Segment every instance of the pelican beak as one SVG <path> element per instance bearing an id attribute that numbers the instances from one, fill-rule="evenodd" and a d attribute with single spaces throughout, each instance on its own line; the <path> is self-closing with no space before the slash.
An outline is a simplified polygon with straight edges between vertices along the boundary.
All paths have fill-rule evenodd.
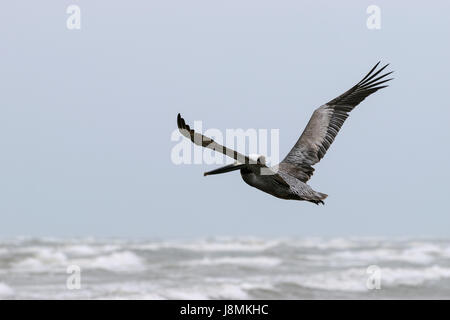
<path id="1" fill-rule="evenodd" d="M 228 172 L 238 170 L 244 167 L 245 165 L 246 164 L 234 163 L 229 165 L 204 173 L 204 176 L 211 175 L 219 174 Z"/>

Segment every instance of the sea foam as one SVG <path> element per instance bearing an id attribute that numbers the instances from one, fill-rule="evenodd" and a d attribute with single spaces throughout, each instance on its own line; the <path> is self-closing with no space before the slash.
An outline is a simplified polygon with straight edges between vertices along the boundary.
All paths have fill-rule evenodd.
<path id="1" fill-rule="evenodd" d="M 0 298 L 7 298 L 13 295 L 14 294 L 14 290 L 9 286 L 2 282 L 0 282 Z"/>

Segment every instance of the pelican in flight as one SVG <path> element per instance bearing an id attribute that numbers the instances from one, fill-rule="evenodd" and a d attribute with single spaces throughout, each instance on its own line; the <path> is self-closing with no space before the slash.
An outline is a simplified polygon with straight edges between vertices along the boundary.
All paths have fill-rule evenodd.
<path id="1" fill-rule="evenodd" d="M 194 131 L 186 123 L 179 113 L 177 119 L 177 124 L 181 134 L 190 139 L 193 143 L 222 153 L 235 159 L 235 163 L 204 173 L 205 176 L 239 170 L 244 181 L 249 185 L 274 196 L 283 199 L 300 200 L 307 201 L 317 204 L 324 204 L 323 200 L 327 197 L 327 194 L 315 191 L 307 183 L 313 174 L 314 170 L 313 166 L 321 160 L 334 140 L 350 112 L 369 95 L 388 86 L 383 84 L 393 79 L 385 79 L 391 72 L 379 75 L 389 64 L 378 69 L 379 61 L 363 79 L 343 94 L 316 109 L 310 119 L 299 139 L 287 155 L 278 165 L 271 167 L 266 166 L 265 157 L 261 155 L 251 155 L 247 156 L 216 143 L 214 140 Z"/>

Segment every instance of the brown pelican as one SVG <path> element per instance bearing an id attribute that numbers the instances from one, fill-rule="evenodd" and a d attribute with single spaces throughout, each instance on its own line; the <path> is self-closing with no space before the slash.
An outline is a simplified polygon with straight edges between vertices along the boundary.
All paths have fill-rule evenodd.
<path id="1" fill-rule="evenodd" d="M 277 166 L 267 167 L 265 161 L 265 157 L 260 155 L 251 155 L 247 156 L 223 146 L 211 139 L 190 129 L 179 113 L 176 122 L 181 133 L 198 145 L 215 150 L 235 159 L 235 163 L 204 173 L 205 176 L 228 172 L 240 169 L 243 180 L 249 185 L 281 199 L 303 200 L 318 204 L 323 202 L 327 195 L 313 190 L 306 182 L 310 179 L 314 171 L 313 166 L 321 160 L 332 143 L 350 112 L 369 95 L 387 86 L 382 84 L 393 79 L 384 78 L 393 72 L 390 72 L 378 76 L 389 64 L 377 70 L 379 61 L 363 79 L 343 94 L 316 109 L 312 115 L 301 136 L 288 154 Z"/>

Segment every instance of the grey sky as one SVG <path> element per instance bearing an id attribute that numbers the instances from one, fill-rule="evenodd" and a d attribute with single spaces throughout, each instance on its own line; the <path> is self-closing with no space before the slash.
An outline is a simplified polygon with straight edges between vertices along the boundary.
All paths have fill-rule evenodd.
<path id="1" fill-rule="evenodd" d="M 111 236 L 143 236 L 147 237 L 225 235 L 419 235 L 450 236 L 450 214 L 448 198 L 450 174 L 449 127 L 450 22 L 448 18 L 449 4 L 443 1 L 427 5 L 388 1 L 309 2 L 291 1 L 108 1 L 67 0 L 63 1 L 7 1 L 0 13 L 0 219 L 0 235 Z M 204 128 L 280 128 L 281 157 L 288 152 L 299 136 L 314 109 L 350 88 L 380 59 L 391 64 L 396 76 L 390 87 L 368 97 L 351 115 L 325 157 L 318 165 L 310 183 L 315 190 L 329 194 L 325 207 L 308 203 L 280 200 L 247 186 L 238 173 L 203 178 L 202 172 L 217 167 L 204 165 L 175 165 L 170 161 L 171 135 L 176 126 L 176 113 L 181 112 L 189 122 L 202 119 Z M 79 4 L 82 14 L 82 30 L 70 32 L 66 27 L 66 7 L 71 4 Z M 381 30 L 368 30 L 366 9 L 369 4 L 379 4 L 382 15 Z"/>

